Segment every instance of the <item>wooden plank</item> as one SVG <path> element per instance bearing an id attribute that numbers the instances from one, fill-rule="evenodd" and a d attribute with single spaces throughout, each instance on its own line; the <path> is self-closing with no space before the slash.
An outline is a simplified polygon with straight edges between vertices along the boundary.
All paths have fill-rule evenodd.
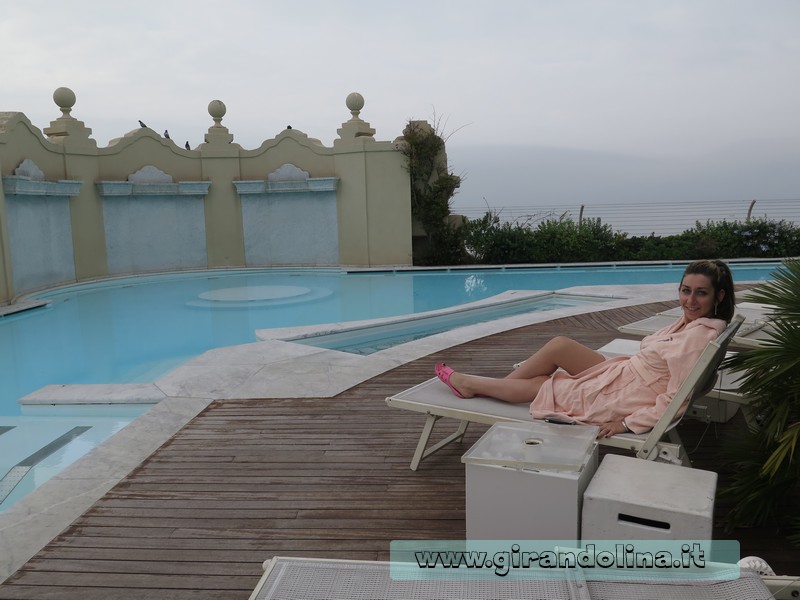
<path id="1" fill-rule="evenodd" d="M 432 376 L 433 363 L 443 361 L 485 375 L 502 375 L 553 336 L 566 333 L 595 348 L 619 336 L 616 327 L 677 305 L 673 302 L 603 311 L 525 327 L 483 338 L 413 361 L 363 383 L 333 398 L 286 398 L 222 401 L 213 403 L 0 587 L 0 598 L 119 599 L 159 598 L 176 599 L 247 598 L 260 576 L 262 561 L 276 554 L 387 561 L 390 542 L 395 539 L 463 539 L 465 532 L 464 468 L 459 458 L 488 427 L 473 424 L 462 441 L 427 459 L 416 473 L 407 468 L 423 423 L 420 415 L 387 408 L 384 398 Z M 741 541 L 743 554 L 758 554 L 782 571 L 800 564 L 800 549 L 789 546 L 772 528 L 755 528 L 734 533 Z M 689 449 L 700 443 L 693 455 L 697 467 L 724 471 L 717 458 L 721 440 L 703 424 L 684 420 L 679 429 Z M 744 426 L 736 420 L 713 428 L 722 431 Z M 716 537 L 729 537 L 717 528 Z M 718 515 L 727 507 L 718 503 Z"/>
<path id="2" fill-rule="evenodd" d="M 18 585 L 10 586 L 0 585 L 0 600 L 61 600 L 72 597 L 84 600 L 108 600 L 112 598 L 128 598 L 168 600 L 230 600 L 234 598 L 248 599 L 250 592 L 243 590 L 237 593 L 230 590 L 189 589 L 166 589 L 137 591 L 135 595 L 119 595 L 120 587 L 104 588 L 81 587 L 79 596 L 73 595 L 63 587 L 31 585 Z"/>

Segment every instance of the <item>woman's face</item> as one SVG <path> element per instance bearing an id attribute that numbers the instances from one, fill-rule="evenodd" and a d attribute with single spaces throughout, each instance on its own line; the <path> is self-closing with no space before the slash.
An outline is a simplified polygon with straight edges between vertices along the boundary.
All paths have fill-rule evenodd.
<path id="1" fill-rule="evenodd" d="M 698 318 L 713 316 L 714 310 L 715 300 L 722 300 L 721 296 L 724 295 L 724 290 L 719 292 L 720 298 L 715 298 L 713 286 L 711 279 L 707 276 L 699 274 L 689 274 L 684 276 L 680 286 L 679 293 L 680 304 L 687 321 L 692 321 Z"/>

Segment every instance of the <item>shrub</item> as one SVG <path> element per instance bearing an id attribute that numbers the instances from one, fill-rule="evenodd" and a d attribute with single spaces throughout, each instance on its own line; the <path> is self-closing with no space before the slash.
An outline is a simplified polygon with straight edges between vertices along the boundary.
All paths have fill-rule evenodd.
<path id="1" fill-rule="evenodd" d="M 800 229 L 786 220 L 772 221 L 765 218 L 754 218 L 743 222 L 722 220 L 717 222 L 708 221 L 704 224 L 697 222 L 694 228 L 687 231 L 688 235 L 695 237 L 695 252 L 698 258 L 710 258 L 715 257 L 740 258 L 783 257 L 800 255 Z"/>
<path id="2" fill-rule="evenodd" d="M 426 234 L 426 243 L 419 246 L 420 250 L 415 252 L 414 260 L 415 264 L 457 264 L 463 261 L 466 255 L 463 246 L 463 235 L 449 221 L 451 199 L 460 185 L 461 179 L 450 172 L 447 164 L 444 139 L 426 122 L 411 121 L 403 131 L 404 139 L 397 147 L 407 158 L 406 167 L 410 175 L 412 218 L 419 222 Z"/>
<path id="3" fill-rule="evenodd" d="M 613 260 L 619 257 L 621 244 L 625 238 L 625 234 L 614 232 L 610 225 L 602 223 L 599 218 L 590 218 L 578 224 L 563 215 L 558 219 L 552 219 L 541 222 L 535 232 L 536 251 L 535 262 L 595 262 Z"/>
<path id="4" fill-rule="evenodd" d="M 488 212 L 480 219 L 469 221 L 464 228 L 465 242 L 468 251 L 474 261 L 489 264 L 570 262 L 692 260 L 703 258 L 786 258 L 800 255 L 800 227 L 784 220 L 772 221 L 763 218 L 740 221 L 698 222 L 694 227 L 676 235 L 659 237 L 654 235 L 628 237 L 625 233 L 617 232 L 598 218 L 591 218 L 577 224 L 565 214 L 556 219 L 548 219 L 536 223 L 501 223 L 498 213 Z"/>
<path id="5" fill-rule="evenodd" d="M 744 221 L 697 222 L 694 227 L 676 235 L 658 237 L 654 235 L 628 238 L 621 245 L 624 249 L 623 255 L 616 260 L 692 260 L 704 258 L 782 258 L 800 255 L 800 228 L 785 220 L 773 221 L 761 218 Z"/>
<path id="6" fill-rule="evenodd" d="M 488 211 L 481 219 L 469 222 L 464 226 L 466 247 L 476 262 L 488 264 L 516 264 L 530 262 L 535 250 L 533 232 L 528 226 L 509 223 L 501 223 L 498 214 Z"/>
<path id="7" fill-rule="evenodd" d="M 497 264 L 541 263 L 556 262 L 584 262 L 613 260 L 619 256 L 625 234 L 614 232 L 610 226 L 602 223 L 600 219 L 588 219 L 578 225 L 565 215 L 555 219 L 540 221 L 534 229 L 530 223 L 501 223 L 497 213 L 488 212 L 480 220 L 470 221 L 465 227 L 465 239 L 467 248 L 477 262 Z"/>
<path id="8" fill-rule="evenodd" d="M 694 242 L 691 236 L 685 233 L 675 235 L 660 237 L 654 235 L 646 236 L 636 236 L 626 239 L 621 245 L 624 250 L 623 256 L 619 259 L 639 261 L 674 260 L 690 260 L 695 254 Z"/>

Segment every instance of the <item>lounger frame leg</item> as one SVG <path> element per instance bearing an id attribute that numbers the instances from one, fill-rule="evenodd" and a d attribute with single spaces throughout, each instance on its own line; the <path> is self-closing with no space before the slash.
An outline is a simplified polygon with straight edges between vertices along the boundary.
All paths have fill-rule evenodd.
<path id="1" fill-rule="evenodd" d="M 677 431 L 673 428 L 667 432 L 667 436 L 670 443 L 674 445 L 677 449 L 672 460 L 673 464 L 679 464 L 685 467 L 690 467 L 692 466 L 687 452 Z"/>
<path id="2" fill-rule="evenodd" d="M 429 448 L 426 448 L 433 430 L 435 423 L 442 417 L 437 415 L 428 414 L 410 466 L 411 470 L 416 471 L 421 461 L 425 458 L 438 451 L 452 442 L 461 440 L 465 434 L 470 421 L 462 420 L 457 430 L 453 433 Z"/>

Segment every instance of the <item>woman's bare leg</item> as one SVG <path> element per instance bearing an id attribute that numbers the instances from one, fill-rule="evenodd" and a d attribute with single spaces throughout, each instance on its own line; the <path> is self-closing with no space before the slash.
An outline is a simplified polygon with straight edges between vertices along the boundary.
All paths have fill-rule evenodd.
<path id="1" fill-rule="evenodd" d="M 575 375 L 606 360 L 605 356 L 568 337 L 559 336 L 552 339 L 508 375 L 508 379 L 528 379 L 544 375 L 551 376 L 559 367 L 571 375 Z"/>
<path id="2" fill-rule="evenodd" d="M 449 382 L 465 397 L 485 396 L 512 403 L 531 403 L 536 396 L 542 384 L 547 380 L 549 376 L 541 376 L 528 379 L 492 378 L 454 372 L 450 376 Z"/>
<path id="3" fill-rule="evenodd" d="M 512 403 L 533 402 L 542 384 L 560 367 L 571 375 L 575 375 L 606 360 L 603 355 L 567 337 L 559 336 L 551 340 L 529 358 L 518 368 L 504 378 L 490 378 L 455 372 L 451 374 L 449 381 L 464 397 L 485 396 Z"/>

